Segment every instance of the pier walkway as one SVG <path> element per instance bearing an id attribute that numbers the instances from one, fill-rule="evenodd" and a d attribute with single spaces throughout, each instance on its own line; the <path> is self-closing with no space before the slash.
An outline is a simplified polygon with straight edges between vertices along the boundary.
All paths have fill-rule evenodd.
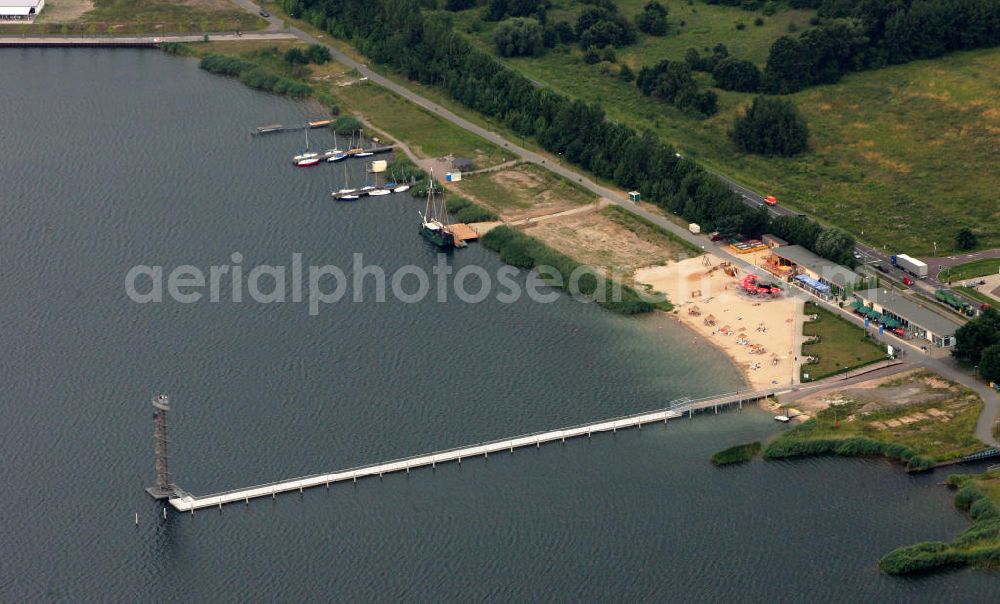
<path id="1" fill-rule="evenodd" d="M 684 399 L 676 400 L 663 409 L 559 429 L 503 439 L 329 473 L 308 476 L 205 496 L 196 497 L 177 489 L 177 495 L 168 501 L 177 510 L 183 512 L 241 502 L 249 504 L 249 500 L 312 488 L 347 481 L 355 482 L 360 478 L 379 476 L 390 473 L 405 472 L 422 467 L 434 467 L 438 464 L 482 456 L 488 458 L 489 453 L 512 452 L 517 448 L 538 447 L 542 444 L 600 433 L 666 422 L 699 411 L 735 405 L 752 402 L 787 391 L 785 388 L 753 392 L 738 392 L 696 400 Z"/>

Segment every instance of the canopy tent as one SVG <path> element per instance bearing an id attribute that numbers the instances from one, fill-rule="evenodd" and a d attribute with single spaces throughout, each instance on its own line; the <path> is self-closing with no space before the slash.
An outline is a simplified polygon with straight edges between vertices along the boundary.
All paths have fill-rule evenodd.
<path id="1" fill-rule="evenodd" d="M 821 282 L 806 275 L 801 274 L 796 276 L 795 279 L 815 290 L 821 293 L 830 293 L 831 290 L 829 286 Z"/>

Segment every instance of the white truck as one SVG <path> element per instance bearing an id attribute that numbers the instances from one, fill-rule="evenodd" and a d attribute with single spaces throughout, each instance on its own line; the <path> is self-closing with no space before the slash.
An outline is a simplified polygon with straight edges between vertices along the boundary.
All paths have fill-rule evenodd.
<path id="1" fill-rule="evenodd" d="M 909 256 L 904 254 L 899 254 L 890 258 L 893 265 L 906 271 L 919 278 L 925 278 L 928 274 L 928 268 L 926 264 L 918 259 Z"/>

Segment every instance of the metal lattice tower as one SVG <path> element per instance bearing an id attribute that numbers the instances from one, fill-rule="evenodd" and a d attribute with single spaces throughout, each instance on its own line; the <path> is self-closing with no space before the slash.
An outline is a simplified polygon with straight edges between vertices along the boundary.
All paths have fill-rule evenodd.
<path id="1" fill-rule="evenodd" d="M 154 444 L 156 481 L 154 485 L 145 489 L 151 496 L 157 499 L 167 499 L 175 493 L 175 488 L 172 482 L 169 470 L 168 455 L 167 414 L 170 408 L 168 396 L 161 394 L 152 400 L 152 404 L 155 410 L 153 415 L 154 423 Z"/>

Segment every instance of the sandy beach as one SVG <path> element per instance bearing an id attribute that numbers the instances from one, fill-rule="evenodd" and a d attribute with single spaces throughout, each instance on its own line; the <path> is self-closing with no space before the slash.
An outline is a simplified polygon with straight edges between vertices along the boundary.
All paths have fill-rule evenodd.
<path id="1" fill-rule="evenodd" d="M 739 283 L 745 275 L 741 270 L 734 277 L 726 273 L 721 259 L 709 254 L 661 266 L 652 266 L 637 270 L 634 276 L 637 283 L 647 284 L 655 290 L 666 294 L 677 309 L 673 316 L 722 349 L 743 372 L 749 384 L 755 388 L 797 383 L 802 336 L 803 304 L 801 300 L 785 295 L 774 298 L 767 296 L 751 296 L 742 291 Z"/>

